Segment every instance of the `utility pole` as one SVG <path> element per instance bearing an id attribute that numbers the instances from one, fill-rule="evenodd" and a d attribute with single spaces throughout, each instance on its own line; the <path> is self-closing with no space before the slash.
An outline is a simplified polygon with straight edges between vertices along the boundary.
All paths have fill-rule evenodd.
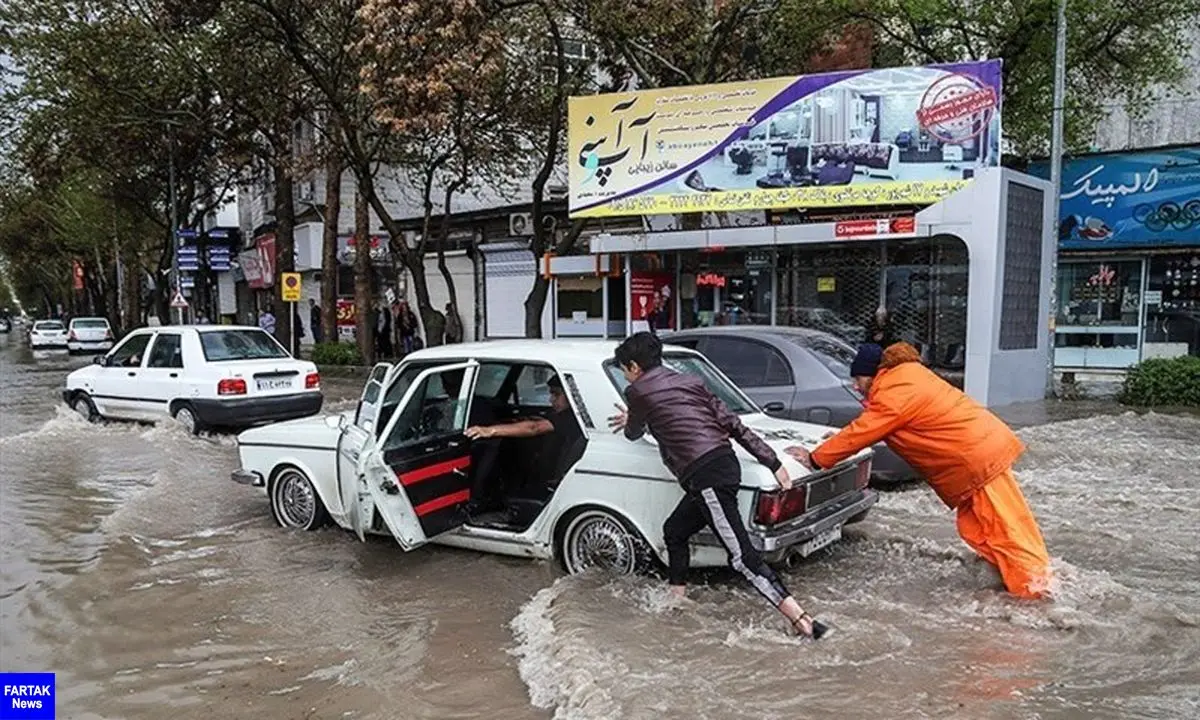
<path id="1" fill-rule="evenodd" d="M 173 125 L 168 120 L 169 154 L 169 211 L 171 228 L 170 232 L 171 240 L 172 266 L 170 279 L 171 289 L 171 297 L 181 292 L 181 281 L 179 269 L 179 249 L 176 184 L 175 173 L 175 134 Z M 183 325 L 183 308 L 177 308 L 176 324 Z"/>
<path id="2" fill-rule="evenodd" d="M 1066 18 L 1066 0 L 1058 0 L 1054 76 L 1051 159 L 1050 180 L 1052 187 L 1053 207 L 1051 233 L 1055 239 L 1051 259 L 1049 316 L 1049 353 L 1046 392 L 1047 397 L 1055 397 L 1054 365 L 1058 301 L 1057 294 L 1057 279 L 1058 229 L 1061 221 L 1060 217 L 1065 89 L 1067 31 Z"/>

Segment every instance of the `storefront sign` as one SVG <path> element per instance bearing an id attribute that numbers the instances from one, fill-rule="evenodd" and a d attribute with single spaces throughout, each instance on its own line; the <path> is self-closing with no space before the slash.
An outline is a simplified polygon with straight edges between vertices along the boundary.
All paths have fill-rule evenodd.
<path id="1" fill-rule="evenodd" d="M 725 212 L 802 207 L 831 207 L 930 204 L 965 186 L 977 168 L 999 165 L 1001 61 L 992 60 L 975 63 L 842 72 L 571 98 L 569 104 L 569 202 L 571 218 L 699 212 Z"/>
<path id="2" fill-rule="evenodd" d="M 702 287 L 713 287 L 722 288 L 726 286 L 726 277 L 714 273 L 699 273 L 696 278 L 696 285 Z"/>
<path id="3" fill-rule="evenodd" d="M 1161 290 L 1156 291 L 1146 291 L 1144 294 L 1144 303 L 1147 305 L 1160 305 L 1162 302 L 1163 294 Z"/>
<path id="4" fill-rule="evenodd" d="M 353 299 L 345 298 L 338 298 L 336 305 L 336 324 L 340 327 L 346 326 L 353 327 L 356 325 L 356 307 Z"/>
<path id="5" fill-rule="evenodd" d="M 817 292 L 822 293 L 836 292 L 836 277 L 817 277 Z"/>
<path id="6" fill-rule="evenodd" d="M 890 219 L 873 219 L 840 221 L 835 224 L 835 237 L 839 239 L 873 237 L 888 237 L 915 234 L 915 217 L 910 216 Z"/>
<path id="7" fill-rule="evenodd" d="M 1060 209 L 1059 244 L 1061 249 L 1089 249 L 1189 246 L 1200 246 L 1200 144 L 1184 148 L 1154 151 L 1085 156 L 1065 161 L 1063 165 Z M 1030 174 L 1049 177 L 1049 163 L 1040 162 L 1030 166 Z"/>
<path id="8" fill-rule="evenodd" d="M 372 235 L 370 242 L 370 258 L 373 265 L 387 265 L 390 259 L 387 237 L 379 235 Z M 339 246 L 338 253 L 338 262 L 344 265 L 353 265 L 355 261 L 357 248 L 357 238 L 353 236 L 339 236 L 338 241 Z"/>
<path id="9" fill-rule="evenodd" d="M 247 279 L 249 287 L 257 289 L 273 287 L 275 280 L 276 265 L 275 246 L 275 236 L 272 232 L 256 239 L 255 250 L 251 252 L 255 258 L 256 272 L 248 268 L 245 262 L 242 263 Z M 242 253 L 243 257 L 249 253 Z"/>
<path id="10" fill-rule="evenodd" d="M 673 274 L 669 273 L 634 272 L 631 277 L 631 296 L 632 320 L 648 322 L 651 330 L 660 330 L 673 329 L 673 296 L 672 292 Z"/>

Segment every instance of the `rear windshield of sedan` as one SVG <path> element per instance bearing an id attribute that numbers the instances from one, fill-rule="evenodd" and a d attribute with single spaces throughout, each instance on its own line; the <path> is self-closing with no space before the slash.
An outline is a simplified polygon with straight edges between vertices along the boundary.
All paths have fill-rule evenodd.
<path id="1" fill-rule="evenodd" d="M 850 368 L 856 353 L 855 349 L 830 337 L 813 333 L 809 335 L 787 335 L 786 337 L 794 343 L 808 350 L 826 367 L 837 377 L 844 380 L 849 379 L 850 375 Z"/>
<path id="2" fill-rule="evenodd" d="M 71 322 L 72 327 L 80 328 L 99 329 L 103 329 L 108 327 L 107 321 L 103 319 L 76 319 Z"/>
<path id="3" fill-rule="evenodd" d="M 290 357 L 282 346 L 270 335 L 260 330 L 237 330 L 209 331 L 199 333 L 202 349 L 206 359 L 211 362 L 281 358 Z"/>
<path id="4" fill-rule="evenodd" d="M 663 365 L 680 373 L 696 375 L 702 379 L 710 391 L 727 405 L 731 411 L 739 415 L 755 413 L 759 410 L 735 387 L 721 377 L 709 362 L 700 356 L 671 353 L 663 354 Z M 603 364 L 607 374 L 623 397 L 628 384 L 619 366 L 612 359 Z"/>
<path id="5" fill-rule="evenodd" d="M 61 322 L 53 321 L 36 322 L 33 328 L 40 331 L 47 330 L 63 330 L 64 328 Z"/>

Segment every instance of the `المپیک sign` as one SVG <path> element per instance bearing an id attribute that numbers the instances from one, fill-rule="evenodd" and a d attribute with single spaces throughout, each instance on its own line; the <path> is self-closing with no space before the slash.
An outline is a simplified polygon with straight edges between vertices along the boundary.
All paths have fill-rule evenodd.
<path id="1" fill-rule="evenodd" d="M 292 272 L 281 273 L 280 287 L 281 289 L 281 298 L 283 302 L 299 302 L 302 295 L 302 283 L 300 273 Z"/>

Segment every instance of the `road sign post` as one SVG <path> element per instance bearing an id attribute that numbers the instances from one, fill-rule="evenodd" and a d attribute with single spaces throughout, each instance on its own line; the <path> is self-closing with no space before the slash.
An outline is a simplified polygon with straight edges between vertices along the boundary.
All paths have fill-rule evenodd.
<path id="1" fill-rule="evenodd" d="M 289 323 L 291 330 L 289 341 L 289 350 L 297 355 L 299 350 L 297 340 L 298 329 L 296 325 L 297 312 L 296 303 L 300 301 L 302 294 L 302 282 L 300 273 L 292 272 L 281 273 L 281 280 L 280 284 L 282 301 L 289 304 L 291 314 Z"/>

